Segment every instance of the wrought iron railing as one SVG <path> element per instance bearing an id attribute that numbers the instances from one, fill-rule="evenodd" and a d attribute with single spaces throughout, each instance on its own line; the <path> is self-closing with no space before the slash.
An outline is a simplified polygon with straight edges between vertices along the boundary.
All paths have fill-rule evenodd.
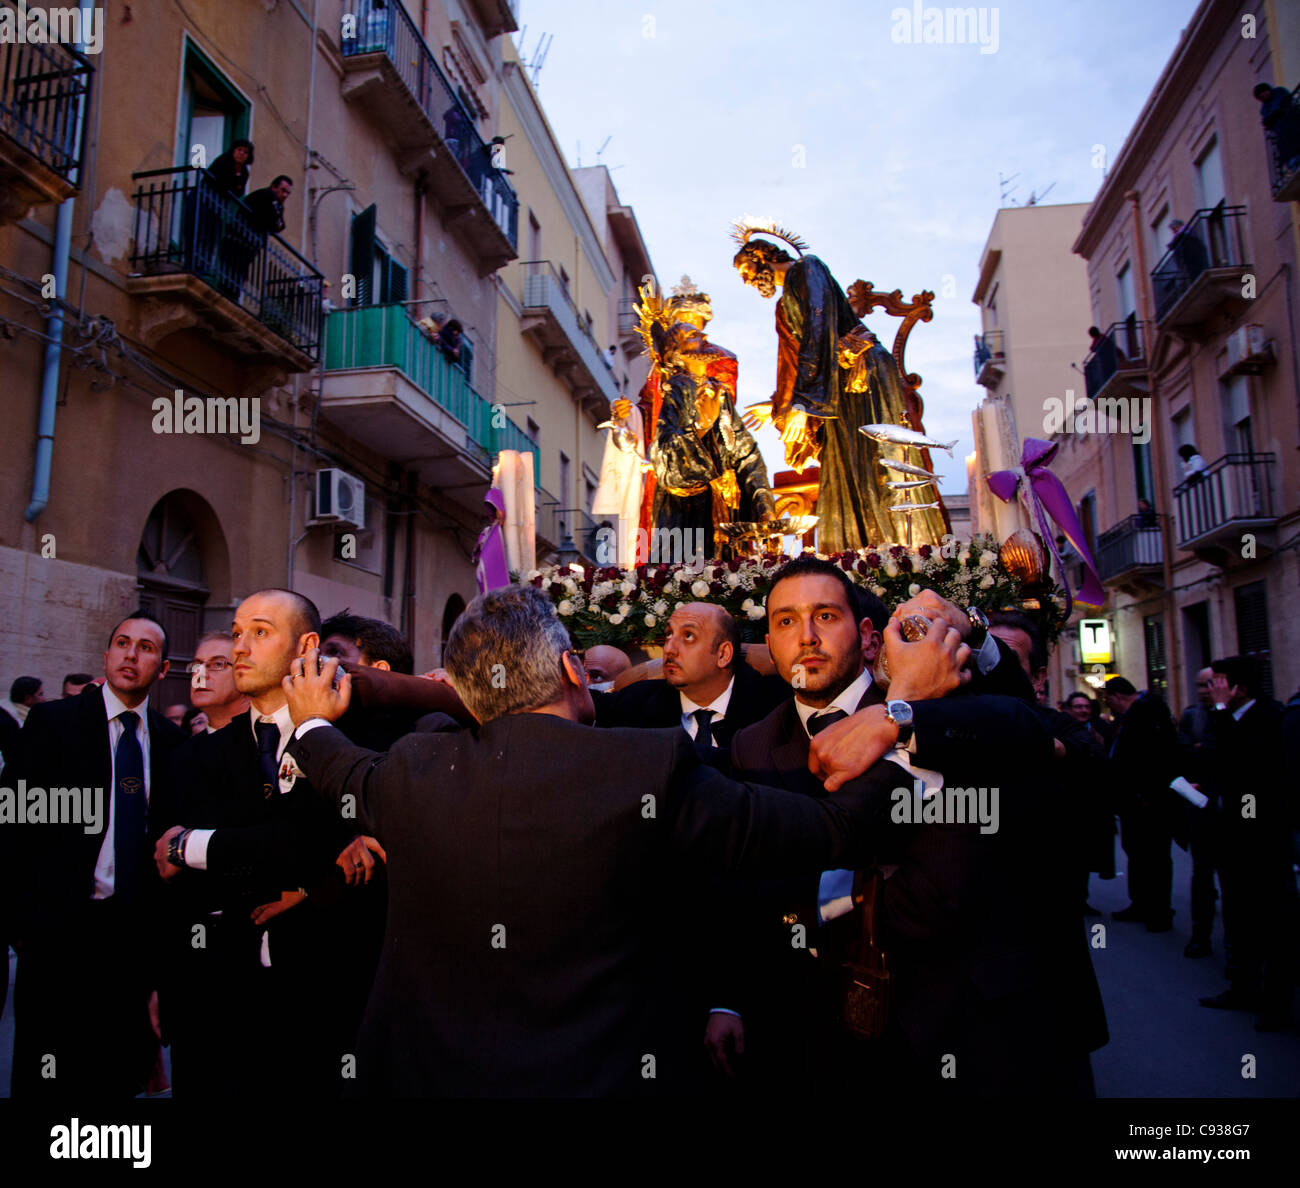
<path id="1" fill-rule="evenodd" d="M 466 428 L 465 451 L 489 466 L 500 449 L 531 450 L 538 465 L 537 448 L 520 427 L 494 407 L 469 384 L 460 366 L 448 360 L 436 343 L 409 317 L 403 304 L 359 306 L 331 311 L 325 322 L 325 371 L 365 368 L 393 367 L 402 372 L 413 385 Z"/>
<path id="2" fill-rule="evenodd" d="M 1097 540 L 1097 571 L 1103 582 L 1135 568 L 1150 566 L 1161 566 L 1163 562 L 1162 532 L 1155 512 L 1129 516 L 1099 536 Z"/>
<path id="3" fill-rule="evenodd" d="M 1275 127 L 1265 129 L 1270 169 L 1270 178 L 1273 197 L 1278 198 L 1294 183 L 1300 171 L 1300 139 L 1295 130 L 1300 124 L 1300 85 L 1289 96 L 1289 110 L 1285 109 L 1276 112 Z"/>
<path id="4" fill-rule="evenodd" d="M 469 180 L 496 224 L 506 235 L 512 247 L 517 246 L 518 198 L 505 176 L 491 146 L 483 141 L 474 124 L 400 0 L 344 0 L 341 42 L 344 57 L 384 53 L 407 88 Z"/>
<path id="5" fill-rule="evenodd" d="M 974 352 L 974 369 L 977 380 L 985 364 L 995 359 L 1004 357 L 1003 332 L 999 330 L 974 336 L 975 347 Z"/>
<path id="6" fill-rule="evenodd" d="M 1088 398 L 1094 398 L 1119 370 L 1146 370 L 1146 337 L 1143 323 L 1132 317 L 1125 321 L 1112 324 L 1103 336 L 1096 340 L 1084 364 L 1085 385 Z"/>
<path id="7" fill-rule="evenodd" d="M 1181 546 L 1241 521 L 1267 521 L 1276 518 L 1271 481 L 1275 456 L 1271 453 L 1226 454 L 1201 471 L 1192 475 L 1174 489 L 1177 512 L 1178 540 Z"/>
<path id="8" fill-rule="evenodd" d="M 20 42 L 8 37 L 0 42 L 0 131 L 73 186 L 80 186 L 83 163 L 86 120 L 94 70 L 86 57 L 60 42 Z M 5 9 L 13 22 L 24 22 L 28 14 L 10 0 L 1 0 L 0 16 Z"/>
<path id="9" fill-rule="evenodd" d="M 1180 230 L 1151 274 L 1155 301 L 1157 321 L 1163 321 L 1206 269 L 1246 267 L 1247 259 L 1243 246 L 1245 206 L 1226 206 L 1221 204 L 1211 209 L 1202 209 Z"/>
<path id="10" fill-rule="evenodd" d="M 626 297 L 619 300 L 618 319 L 618 331 L 620 335 L 632 335 L 638 333 L 640 322 L 636 309 L 638 302 L 636 297 Z"/>
<path id="11" fill-rule="evenodd" d="M 538 486 L 535 493 L 535 532 L 537 536 L 550 543 L 558 549 L 563 539 L 563 533 L 560 526 L 561 520 L 561 505 L 559 499 L 547 490 Z"/>
<path id="12" fill-rule="evenodd" d="M 137 182 L 132 267 L 146 274 L 177 272 L 195 275 L 314 360 L 319 357 L 322 322 L 323 275 L 277 235 L 260 228 L 256 216 L 242 200 L 220 189 L 205 168 L 188 167 L 140 172 L 131 176 Z"/>

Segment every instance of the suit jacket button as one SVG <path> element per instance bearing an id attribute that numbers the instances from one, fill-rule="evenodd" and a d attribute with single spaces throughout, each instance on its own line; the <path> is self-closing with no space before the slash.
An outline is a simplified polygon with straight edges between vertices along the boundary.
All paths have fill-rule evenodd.
<path id="1" fill-rule="evenodd" d="M 794 925 L 798 923 L 798 916 L 794 913 L 788 913 L 783 916 L 782 921 L 784 925 Z"/>

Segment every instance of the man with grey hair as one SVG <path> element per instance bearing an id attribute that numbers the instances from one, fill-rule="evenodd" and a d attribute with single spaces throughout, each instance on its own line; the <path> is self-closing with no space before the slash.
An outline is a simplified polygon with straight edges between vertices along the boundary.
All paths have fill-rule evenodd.
<path id="1" fill-rule="evenodd" d="M 696 1036 L 679 1027 L 669 973 L 685 921 L 663 907 L 680 880 L 731 871 L 753 874 L 811 872 L 851 861 L 885 825 L 901 770 L 867 753 L 838 794 L 818 799 L 734 783 L 704 764 L 682 729 L 591 729 L 594 711 L 583 666 L 549 599 L 532 587 L 507 587 L 480 594 L 457 621 L 444 651 L 446 671 L 479 727 L 457 733 L 408 735 L 383 756 L 354 746 L 330 724 L 348 708 L 351 679 L 333 685 L 338 662 L 308 651 L 284 683 L 296 727 L 289 751 L 313 787 L 342 806 L 355 806 L 362 826 L 384 841 L 389 859 L 390 897 L 384 952 L 357 1046 L 357 1087 L 362 1094 L 389 1096 L 656 1095 L 682 1087 L 693 1061 Z"/>

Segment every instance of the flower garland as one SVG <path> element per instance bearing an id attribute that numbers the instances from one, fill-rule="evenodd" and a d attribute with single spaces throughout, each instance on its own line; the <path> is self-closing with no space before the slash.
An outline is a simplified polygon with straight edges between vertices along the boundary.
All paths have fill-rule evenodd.
<path id="1" fill-rule="evenodd" d="M 550 596 L 576 647 L 583 649 L 600 643 L 628 647 L 662 642 L 668 617 L 682 604 L 698 601 L 720 605 L 740 622 L 745 642 L 761 642 L 765 633 L 765 600 L 775 573 L 789 558 L 769 557 L 690 565 L 644 564 L 631 569 L 550 566 L 530 571 L 522 580 Z M 967 542 L 949 541 L 941 546 L 922 545 L 912 548 L 895 544 L 833 554 L 827 559 L 840 566 L 851 580 L 875 593 L 891 609 L 927 587 L 960 607 L 1022 610 L 1035 620 L 1051 642 L 1059 631 L 1059 610 L 1055 597 L 1045 600 L 1027 595 L 1020 582 L 999 561 L 995 538 L 984 534 Z"/>

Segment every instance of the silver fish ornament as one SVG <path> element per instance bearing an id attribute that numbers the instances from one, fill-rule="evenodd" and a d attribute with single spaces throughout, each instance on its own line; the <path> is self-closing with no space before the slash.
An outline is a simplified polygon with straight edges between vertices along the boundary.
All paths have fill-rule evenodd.
<path id="1" fill-rule="evenodd" d="M 936 481 L 941 481 L 939 477 L 933 472 L 928 471 L 923 468 L 907 462 L 899 462 L 887 459 L 878 459 L 879 464 L 883 467 L 903 473 L 922 477 Z"/>
<path id="2" fill-rule="evenodd" d="M 892 444 L 913 446 L 920 448 L 941 448 L 952 455 L 953 448 L 957 443 L 957 438 L 946 443 L 900 426 L 885 424 L 870 424 L 859 427 L 859 431 L 875 440 Z"/>
<path id="3" fill-rule="evenodd" d="M 939 507 L 940 503 L 936 501 L 931 503 L 919 504 L 906 503 L 895 505 L 889 508 L 890 511 L 904 513 L 909 513 L 922 510 L 935 509 Z"/>
<path id="4" fill-rule="evenodd" d="M 895 490 L 910 490 L 928 486 L 937 480 L 920 480 L 918 481 L 892 481 L 885 484 L 887 488 Z"/>

